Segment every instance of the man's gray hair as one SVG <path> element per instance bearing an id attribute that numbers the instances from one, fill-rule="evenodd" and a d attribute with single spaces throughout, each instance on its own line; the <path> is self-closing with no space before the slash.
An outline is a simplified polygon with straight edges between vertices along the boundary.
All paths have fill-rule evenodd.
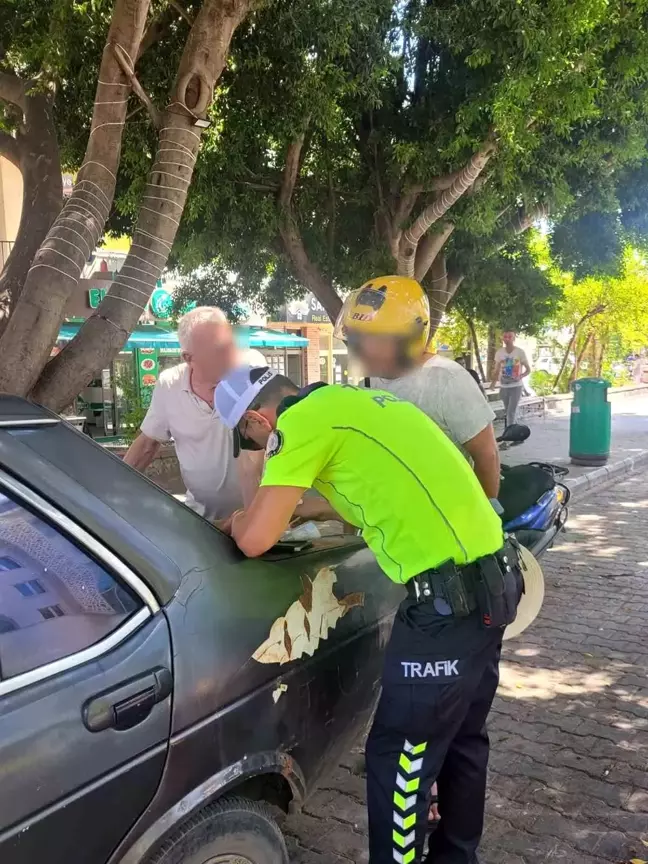
<path id="1" fill-rule="evenodd" d="M 203 306 L 204 307 L 197 307 L 190 311 L 179 319 L 177 332 L 178 340 L 183 351 L 190 351 L 190 347 L 192 334 L 195 327 L 200 324 L 209 322 L 228 325 L 226 314 L 220 308 Z"/>

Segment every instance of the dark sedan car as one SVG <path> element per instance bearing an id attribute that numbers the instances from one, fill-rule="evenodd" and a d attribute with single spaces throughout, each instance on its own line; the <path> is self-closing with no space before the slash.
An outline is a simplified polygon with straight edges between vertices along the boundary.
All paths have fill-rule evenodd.
<path id="1" fill-rule="evenodd" d="M 277 549 L 260 560 L 245 560 L 229 538 L 52 414 L 19 399 L 0 396 L 0 861 L 4 864 L 149 864 L 283 864 L 287 858 L 284 842 L 267 806 L 298 806 L 368 721 L 378 684 L 382 650 L 401 591 L 381 574 L 373 557 L 357 538 L 327 538 L 301 550 Z"/>

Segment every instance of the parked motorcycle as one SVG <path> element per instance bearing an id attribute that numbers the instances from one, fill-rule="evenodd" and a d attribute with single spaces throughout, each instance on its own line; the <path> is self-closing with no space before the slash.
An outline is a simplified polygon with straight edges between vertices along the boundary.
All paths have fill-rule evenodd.
<path id="1" fill-rule="evenodd" d="M 568 507 L 571 493 L 568 487 L 559 481 L 568 473 L 568 468 L 541 463 L 531 463 L 527 465 L 511 467 L 503 466 L 502 488 L 500 492 L 500 499 L 505 509 L 503 521 L 505 530 L 512 534 L 538 558 L 553 545 L 557 536 L 565 527 L 568 516 Z M 520 503 L 524 498 L 527 488 L 529 492 L 520 513 Z M 526 483 L 525 488 L 515 488 L 516 484 Z M 533 503 L 528 504 L 529 497 L 534 498 Z M 538 493 L 534 494 L 534 486 Z"/>

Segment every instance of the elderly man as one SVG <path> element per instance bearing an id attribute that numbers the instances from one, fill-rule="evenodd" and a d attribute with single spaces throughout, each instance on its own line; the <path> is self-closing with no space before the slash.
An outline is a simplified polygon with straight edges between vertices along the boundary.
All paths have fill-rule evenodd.
<path id="1" fill-rule="evenodd" d="M 243 452 L 235 461 L 232 431 L 224 426 L 214 406 L 214 389 L 228 371 L 242 361 L 258 366 L 265 365 L 264 357 L 257 351 L 239 353 L 235 344 L 231 327 L 222 311 L 212 307 L 198 307 L 186 314 L 179 322 L 178 337 L 182 349 L 183 363 L 162 373 L 156 385 L 148 412 L 141 426 L 141 433 L 127 452 L 124 461 L 137 470 L 144 471 L 157 455 L 161 445 L 173 439 L 183 480 L 187 490 L 186 504 L 209 520 L 224 519 L 245 504 L 256 492 L 263 464 L 262 453 Z"/>

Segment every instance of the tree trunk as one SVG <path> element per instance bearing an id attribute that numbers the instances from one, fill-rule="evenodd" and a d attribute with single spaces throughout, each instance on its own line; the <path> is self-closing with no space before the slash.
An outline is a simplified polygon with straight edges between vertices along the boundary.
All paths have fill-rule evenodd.
<path id="1" fill-rule="evenodd" d="M 300 168 L 305 137 L 303 132 L 288 144 L 282 181 L 277 202 L 279 210 L 279 230 L 284 250 L 291 263 L 295 275 L 302 285 L 312 292 L 325 309 L 331 321 L 335 323 L 342 306 L 342 301 L 330 281 L 326 279 L 310 259 L 298 226 L 293 207 L 293 195 Z"/>
<path id="2" fill-rule="evenodd" d="M 67 302 L 80 277 L 85 263 L 101 238 L 113 199 L 120 156 L 122 135 L 130 92 L 130 83 L 116 58 L 116 46 L 131 59 L 137 56 L 146 21 L 150 0 L 116 0 L 110 27 L 100 66 L 90 134 L 85 156 L 73 193 L 36 254 L 27 276 L 23 290 L 0 341 L 0 391 L 24 395 L 29 392 L 47 360 L 57 336 Z"/>
<path id="3" fill-rule="evenodd" d="M 575 326 L 574 331 L 565 351 L 559 369 L 552 386 L 552 390 L 556 392 L 561 378 L 567 365 L 572 350 L 578 335 L 579 330 L 584 320 L 584 319 Z"/>
<path id="4" fill-rule="evenodd" d="M 205 118 L 213 99 L 213 91 L 224 67 L 233 33 L 250 9 L 250 0 L 204 0 L 187 40 L 168 107 L 162 117 L 157 152 L 141 205 L 130 251 L 115 281 L 94 315 L 88 318 L 75 338 L 48 364 L 33 391 L 33 398 L 57 410 L 69 403 L 88 382 L 96 371 L 105 367 L 121 349 L 136 325 L 165 266 L 180 223 L 201 142 L 200 127 L 196 127 L 196 120 Z"/>
<path id="5" fill-rule="evenodd" d="M 430 305 L 430 339 L 435 334 L 449 305 L 456 293 L 463 280 L 463 275 L 455 276 L 448 275 L 446 256 L 442 251 L 433 262 L 429 272 L 429 276 L 424 285 Z"/>
<path id="6" fill-rule="evenodd" d="M 596 355 L 596 359 L 595 376 L 599 378 L 602 377 L 602 368 L 605 355 L 608 347 L 606 338 L 601 338 L 598 342 L 598 349 Z"/>
<path id="7" fill-rule="evenodd" d="M 475 324 L 472 318 L 466 318 L 470 334 L 473 351 L 475 355 L 478 371 L 482 382 L 486 381 L 480 352 L 480 348 L 477 334 Z"/>
<path id="8" fill-rule="evenodd" d="M 574 331 L 566 350 L 558 373 L 554 380 L 553 388 L 554 392 L 558 386 L 561 377 L 567 364 L 569 357 L 583 326 L 586 322 L 595 316 L 605 311 L 606 307 L 601 302 L 584 314 L 574 327 Z"/>
<path id="9" fill-rule="evenodd" d="M 52 115 L 52 101 L 44 94 L 27 95 L 31 82 L 25 82 L 24 119 L 14 140 L 17 152 L 17 159 L 11 159 L 21 172 L 23 184 L 23 193 L 21 217 L 17 238 L 13 249 L 0 276 L 0 335 L 6 325 L 11 311 L 17 303 L 34 256 L 45 239 L 62 206 L 62 179 L 58 143 Z M 11 157 L 3 148 L 0 140 L 0 154 Z M 0 82 L 0 98 L 2 95 L 2 87 Z"/>
<path id="10" fill-rule="evenodd" d="M 495 357 L 498 347 L 498 336 L 497 331 L 494 325 L 488 325 L 488 332 L 487 355 L 487 378 L 489 383 L 491 382 L 495 369 Z"/>
<path id="11" fill-rule="evenodd" d="M 454 223 L 446 223 L 439 232 L 426 235 L 420 243 L 417 250 L 414 277 L 419 283 L 423 280 L 454 230 Z"/>
<path id="12" fill-rule="evenodd" d="M 588 332 L 582 345 L 578 351 L 576 356 L 574 368 L 570 378 L 570 383 L 577 379 L 580 373 L 580 369 L 583 358 L 591 340 L 592 334 Z"/>
<path id="13" fill-rule="evenodd" d="M 490 160 L 496 148 L 495 140 L 491 136 L 478 151 L 472 156 L 466 166 L 458 173 L 450 186 L 430 205 L 425 208 L 410 227 L 404 231 L 400 243 L 398 258 L 398 272 L 402 275 L 413 277 L 415 273 L 416 253 L 420 241 L 432 225 L 444 216 L 447 211 L 471 188 Z"/>
<path id="14" fill-rule="evenodd" d="M 429 278 L 425 287 L 430 306 L 430 338 L 434 335 L 440 324 L 448 301 L 448 293 L 447 289 L 448 281 L 446 258 L 444 254 L 440 253 L 433 262 L 430 268 L 429 274 Z"/>
<path id="15" fill-rule="evenodd" d="M 593 335 L 590 343 L 589 360 L 589 371 L 590 376 L 595 377 L 597 374 L 597 370 L 598 342 L 596 335 Z"/>

